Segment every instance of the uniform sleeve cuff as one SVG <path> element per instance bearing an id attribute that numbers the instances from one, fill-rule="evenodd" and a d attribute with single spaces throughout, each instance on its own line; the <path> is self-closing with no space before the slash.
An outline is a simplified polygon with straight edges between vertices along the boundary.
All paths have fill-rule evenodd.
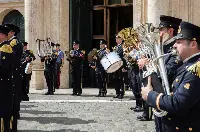
<path id="1" fill-rule="evenodd" d="M 148 94 L 147 100 L 147 104 L 154 108 L 157 108 L 157 103 L 156 105 L 157 96 L 160 94 L 155 91 L 150 91 Z"/>

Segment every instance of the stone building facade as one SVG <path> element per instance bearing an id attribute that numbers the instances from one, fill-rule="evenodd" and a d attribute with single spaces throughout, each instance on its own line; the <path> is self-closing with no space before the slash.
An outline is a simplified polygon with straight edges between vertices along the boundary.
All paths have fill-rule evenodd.
<path id="1" fill-rule="evenodd" d="M 51 38 L 52 41 L 61 44 L 61 50 L 65 51 L 69 50 L 69 42 L 70 36 L 69 32 L 70 28 L 70 17 L 69 0 L 0 0 L 0 22 L 2 23 L 4 18 L 7 14 L 13 10 L 18 10 L 22 14 L 24 18 L 25 28 L 25 41 L 29 42 L 29 49 L 32 49 L 37 56 L 37 46 L 36 39 L 40 39 Z M 200 9 L 199 11 L 200 5 L 199 0 L 133 0 L 133 26 L 137 27 L 140 23 L 151 22 L 156 26 L 159 22 L 159 15 L 163 14 L 165 15 L 169 15 L 181 18 L 185 21 L 188 21 L 192 23 L 196 24 L 200 26 L 200 17 L 197 15 L 200 15 Z M 43 71 L 43 63 L 41 63 L 38 57 L 34 63 L 32 76 L 31 87 L 38 89 L 42 89 L 45 87 L 45 83 Z M 65 61 L 64 67 L 63 67 L 61 75 L 61 88 L 69 88 L 69 64 Z"/>

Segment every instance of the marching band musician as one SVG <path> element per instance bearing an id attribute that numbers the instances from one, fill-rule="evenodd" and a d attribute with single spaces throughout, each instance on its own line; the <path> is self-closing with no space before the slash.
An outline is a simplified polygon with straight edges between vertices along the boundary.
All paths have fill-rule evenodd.
<path id="1" fill-rule="evenodd" d="M 100 64 L 100 60 L 109 52 L 106 50 L 106 46 L 107 42 L 104 40 L 100 40 L 100 50 L 97 51 L 98 55 L 97 53 L 97 56 L 94 56 L 94 58 L 96 61 L 96 67 L 95 71 L 96 71 L 97 86 L 99 89 L 99 95 L 98 93 L 97 97 L 105 97 L 107 93 L 106 84 L 106 73 L 101 63 Z"/>
<path id="2" fill-rule="evenodd" d="M 64 54 L 62 50 L 61 52 L 60 46 L 61 45 L 57 43 L 56 45 L 55 43 L 56 49 L 56 51 L 58 55 L 57 58 L 56 62 L 56 66 L 55 71 L 56 69 L 55 74 L 54 83 L 54 87 L 55 89 L 59 89 L 60 83 L 60 72 L 62 71 L 60 71 L 64 64 Z"/>
<path id="3" fill-rule="evenodd" d="M 177 34 L 178 28 L 182 20 L 181 19 L 169 16 L 161 15 L 160 18 L 159 31 L 160 29 L 160 36 L 163 36 L 164 34 L 168 34 L 168 39 L 166 39 L 164 43 L 171 39 L 172 38 Z M 176 69 L 182 65 L 182 62 L 178 60 L 177 56 L 175 55 L 169 55 L 164 57 L 164 61 L 168 77 L 169 83 L 173 79 L 176 73 Z M 138 117 L 139 120 L 142 121 L 151 120 L 152 118 L 152 109 L 144 100 L 144 110 L 143 115 Z M 156 73 L 154 73 L 151 75 L 152 79 L 152 84 L 154 88 L 160 88 L 156 90 L 158 91 L 161 92 L 164 92 L 162 86 L 160 79 Z M 172 47 L 174 43 L 175 42 L 172 42 L 168 44 L 163 46 L 164 54 L 171 52 Z M 142 58 L 144 59 L 139 59 L 138 62 L 139 68 L 142 69 L 146 63 L 147 65 L 148 63 L 148 62 L 146 58 Z M 159 128 L 161 122 L 159 117 L 155 117 L 156 119 L 156 128 Z M 147 84 L 147 78 L 141 80 L 143 81 L 145 87 Z"/>
<path id="4" fill-rule="evenodd" d="M 0 113 L 1 125 L 0 132 L 9 132 L 10 126 L 10 121 L 11 117 L 13 114 L 13 109 L 12 111 L 13 105 L 13 81 L 12 77 L 13 73 L 13 62 L 14 56 L 12 47 L 10 46 L 8 40 L 7 42 L 7 37 L 10 30 L 2 25 L 0 25 L 0 84 L 1 88 L 0 97 L 0 106 L 1 104 Z"/>
<path id="5" fill-rule="evenodd" d="M 29 91 L 31 77 L 32 73 L 29 74 L 25 73 L 25 69 L 27 65 L 27 64 L 32 62 L 36 59 L 34 55 L 32 50 L 28 50 L 27 47 L 28 43 L 27 42 L 23 42 L 23 47 L 24 45 L 23 52 L 21 61 L 22 63 L 22 73 L 23 77 L 22 82 L 22 92 L 23 100 L 24 100 L 28 101 L 29 99 L 28 95 Z"/>
<path id="6" fill-rule="evenodd" d="M 57 58 L 57 52 L 54 52 L 52 53 L 47 54 L 46 58 L 45 56 L 45 64 L 44 73 L 48 89 L 48 91 L 44 94 L 47 95 L 53 95 L 55 91 L 54 84 L 54 77 L 55 65 Z"/>
<path id="7" fill-rule="evenodd" d="M 6 27 L 10 29 L 10 32 L 8 34 L 8 40 L 11 46 L 12 48 L 13 46 L 14 60 L 14 64 L 13 69 L 14 67 L 13 76 L 14 83 L 13 85 L 14 97 L 13 116 L 13 128 L 12 128 L 15 132 L 17 129 L 17 119 L 21 118 L 20 117 L 19 110 L 20 112 L 20 104 L 21 100 L 23 100 L 21 96 L 22 94 L 22 77 L 23 77 L 21 73 L 21 59 L 23 52 L 23 46 L 21 42 L 19 42 L 18 38 L 16 36 L 20 31 L 19 27 L 16 26 L 12 24 L 5 24 Z"/>
<path id="8" fill-rule="evenodd" d="M 90 72 L 91 86 L 92 88 L 96 88 L 96 74 L 95 70 L 96 68 L 96 64 L 95 55 L 92 55 L 92 60 L 88 60 L 89 62 Z M 93 48 L 92 51 L 89 52 L 88 57 L 92 52 L 96 52 L 97 50 L 97 48 Z"/>
<path id="9" fill-rule="evenodd" d="M 165 95 L 167 94 L 157 92 L 152 90 L 151 79 L 152 78 L 148 78 L 148 84 L 146 88 L 142 88 L 142 96 L 144 100 L 146 100 L 149 105 L 160 110 L 168 111 L 167 115 L 162 117 L 162 127 L 159 129 L 164 132 L 171 132 L 180 131 L 187 132 L 191 131 L 195 132 L 199 132 L 200 112 L 199 114 L 200 108 L 200 91 L 199 87 L 200 83 L 200 61 L 199 63 L 200 57 L 200 27 L 187 22 L 182 22 L 178 31 L 178 34 L 173 38 L 177 41 L 173 46 L 177 51 L 179 56 L 183 62 L 182 66 L 178 68 L 172 84 L 172 89 L 173 93 L 170 95 Z"/>
<path id="10" fill-rule="evenodd" d="M 114 74 L 114 79 L 113 77 L 114 81 L 116 93 L 116 96 L 112 97 L 114 98 L 123 99 L 125 93 L 124 84 L 122 72 L 123 69 L 124 71 L 124 66 L 123 66 L 117 70 Z M 123 61 L 123 65 L 127 64 L 126 63 L 123 57 L 123 50 L 122 46 L 123 44 L 123 40 L 121 36 L 117 35 L 116 36 L 116 40 L 117 46 L 114 47 L 114 52 L 116 52 L 120 57 Z"/>
<path id="11" fill-rule="evenodd" d="M 74 95 L 81 96 L 82 92 L 81 83 L 81 69 L 82 61 L 84 57 L 84 52 L 83 54 L 79 48 L 79 41 L 75 40 L 74 42 L 73 40 L 73 47 L 74 51 L 73 49 L 70 54 L 70 58 L 67 58 L 67 59 L 70 63 L 72 67 L 72 79 L 73 91 L 72 95 Z"/>
<path id="12" fill-rule="evenodd" d="M 131 107 L 130 109 L 135 111 L 136 112 L 141 112 L 142 110 L 142 103 L 141 88 L 140 79 L 139 72 L 139 68 L 137 64 L 137 58 L 138 60 L 137 55 L 138 57 L 137 52 L 137 51 L 134 47 L 130 53 L 130 60 L 133 61 L 132 63 L 128 64 L 128 75 L 130 86 L 132 90 L 134 96 L 136 100 L 136 105 L 135 107 Z"/>

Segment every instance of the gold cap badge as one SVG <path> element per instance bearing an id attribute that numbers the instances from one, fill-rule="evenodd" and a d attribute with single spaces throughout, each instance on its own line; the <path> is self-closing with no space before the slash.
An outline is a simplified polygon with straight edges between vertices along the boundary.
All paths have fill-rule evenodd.
<path id="1" fill-rule="evenodd" d="M 189 89 L 190 88 L 190 84 L 188 83 L 187 82 L 184 86 L 185 89 Z"/>
<path id="2" fill-rule="evenodd" d="M 178 33 L 182 32 L 181 31 L 181 26 L 179 26 Z"/>

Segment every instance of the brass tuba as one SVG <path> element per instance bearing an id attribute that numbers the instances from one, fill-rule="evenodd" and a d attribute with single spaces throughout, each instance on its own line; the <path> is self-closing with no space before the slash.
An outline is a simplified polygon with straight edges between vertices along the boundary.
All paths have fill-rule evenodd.
<path id="1" fill-rule="evenodd" d="M 144 78 L 149 76 L 150 75 L 154 72 L 155 72 L 160 76 L 162 80 L 162 84 L 164 89 L 163 91 L 168 95 L 170 95 L 170 88 L 167 76 L 166 69 L 164 62 L 164 58 L 166 55 L 173 54 L 177 54 L 176 50 L 172 50 L 172 52 L 167 54 L 164 54 L 163 49 L 163 45 L 171 42 L 171 38 L 170 40 L 165 42 L 165 40 L 169 37 L 165 35 L 160 37 L 159 30 L 155 29 L 151 23 L 147 23 L 147 24 L 140 25 L 136 30 L 137 34 L 138 32 L 140 43 L 139 48 L 139 52 L 138 52 L 140 56 L 143 56 L 149 59 L 149 63 L 146 65 L 146 69 L 143 73 L 143 76 Z M 168 113 L 165 111 L 158 111 L 155 109 L 153 109 L 153 112 L 156 116 L 161 117 L 166 115 Z"/>
<path id="2" fill-rule="evenodd" d="M 132 51 L 135 50 L 137 51 L 138 49 L 138 42 L 139 44 L 138 33 L 131 27 L 127 28 L 125 28 L 121 30 L 118 34 L 118 36 L 120 36 L 124 41 L 122 46 L 123 48 L 123 58 L 125 59 L 128 66 L 132 65 L 134 63 L 135 65 L 136 61 L 132 55 L 131 54 Z"/>

